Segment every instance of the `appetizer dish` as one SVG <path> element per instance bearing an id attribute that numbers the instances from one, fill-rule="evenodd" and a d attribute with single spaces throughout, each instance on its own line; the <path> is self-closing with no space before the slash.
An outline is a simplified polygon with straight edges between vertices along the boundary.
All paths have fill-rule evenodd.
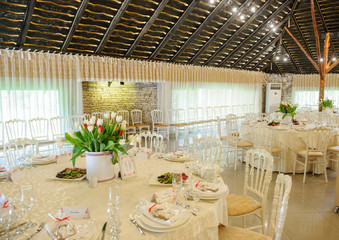
<path id="1" fill-rule="evenodd" d="M 268 122 L 268 126 L 274 126 L 272 127 L 276 126 L 279 126 L 280 124 L 280 122 L 277 122 L 273 121 L 269 123 Z"/>
<path id="2" fill-rule="evenodd" d="M 172 184 L 172 173 L 166 172 L 168 173 L 165 173 L 157 177 L 158 178 L 158 182 L 162 184 Z M 184 181 L 189 177 L 184 173 L 182 173 L 183 182 Z"/>
<path id="3" fill-rule="evenodd" d="M 58 178 L 67 179 L 75 179 L 83 177 L 86 173 L 86 169 L 78 168 L 65 168 L 65 169 L 57 173 L 56 177 Z"/>
<path id="4" fill-rule="evenodd" d="M 294 125 L 300 125 L 300 122 L 295 119 L 292 119 L 293 126 Z"/>

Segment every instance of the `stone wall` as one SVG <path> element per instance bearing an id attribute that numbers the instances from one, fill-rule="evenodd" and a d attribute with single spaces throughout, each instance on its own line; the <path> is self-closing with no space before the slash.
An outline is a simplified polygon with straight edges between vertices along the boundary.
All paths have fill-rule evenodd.
<path id="1" fill-rule="evenodd" d="M 157 83 L 131 83 L 125 82 L 123 86 L 118 82 L 112 82 L 110 86 L 108 86 L 108 82 L 82 82 L 83 94 L 83 107 L 84 113 L 101 112 L 109 111 L 128 110 L 139 109 L 143 111 L 143 121 L 147 123 L 151 123 L 151 118 L 150 111 L 157 108 Z"/>
<path id="2" fill-rule="evenodd" d="M 282 83 L 282 101 L 285 102 L 291 102 L 292 100 L 292 88 L 293 74 L 282 74 L 284 75 L 276 74 L 270 74 L 268 78 L 267 82 L 263 82 L 262 91 L 262 97 L 263 101 L 262 102 L 262 106 L 263 112 L 265 112 L 266 94 L 266 84 L 269 83 Z"/>

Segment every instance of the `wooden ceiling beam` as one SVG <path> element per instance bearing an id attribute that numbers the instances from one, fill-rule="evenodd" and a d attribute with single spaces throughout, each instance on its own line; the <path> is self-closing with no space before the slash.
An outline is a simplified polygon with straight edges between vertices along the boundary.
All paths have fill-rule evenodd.
<path id="1" fill-rule="evenodd" d="M 276 66 L 280 74 L 281 76 L 282 74 L 282 72 L 279 66 L 274 60 L 275 59 L 272 59 L 272 63 Z"/>
<path id="2" fill-rule="evenodd" d="M 124 0 L 115 16 L 113 18 L 102 39 L 101 40 L 95 52 L 95 54 L 100 54 L 107 42 L 109 38 L 113 32 L 116 27 L 122 16 L 125 12 L 131 0 Z"/>
<path id="3" fill-rule="evenodd" d="M 60 51 L 66 51 L 72 39 L 80 21 L 88 5 L 89 1 L 90 0 L 82 0 L 80 7 L 78 9 L 76 14 L 74 18 L 70 29 L 64 42 L 62 47 L 61 47 Z"/>
<path id="4" fill-rule="evenodd" d="M 194 32 L 188 39 L 184 44 L 175 54 L 171 59 L 172 62 L 176 60 L 183 52 L 186 48 L 196 36 L 200 34 L 200 33 L 211 21 L 218 13 L 220 11 L 225 7 L 226 3 L 228 3 L 229 0 L 221 0 L 218 5 L 207 17 L 203 22 Z"/>
<path id="5" fill-rule="evenodd" d="M 282 43 L 283 46 L 286 52 L 287 52 L 290 57 L 290 60 L 291 58 L 293 64 L 296 69 L 300 74 L 302 73 L 299 67 L 295 61 L 293 57 L 288 49 L 284 43 Z"/>
<path id="6" fill-rule="evenodd" d="M 27 8 L 23 22 L 22 29 L 22 30 L 19 37 L 17 42 L 17 46 L 20 48 L 23 47 L 25 41 L 27 36 L 28 30 L 30 26 L 30 22 L 31 22 L 34 9 L 35 8 L 36 0 L 28 0 L 27 3 Z"/>
<path id="7" fill-rule="evenodd" d="M 253 70 L 260 65 L 260 64 L 268 59 L 273 56 L 276 51 L 273 51 L 270 53 L 256 64 L 256 65 L 251 68 L 251 70 Z"/>
<path id="8" fill-rule="evenodd" d="M 293 14 L 292 19 L 293 21 L 298 31 L 298 32 L 302 39 L 304 44 L 305 45 L 308 52 L 312 57 L 312 52 L 307 43 L 306 38 L 305 38 L 303 33 L 297 21 L 297 20 Z"/>
<path id="9" fill-rule="evenodd" d="M 125 55 L 125 57 L 129 57 L 135 49 L 146 33 L 159 15 L 162 12 L 169 0 L 162 0 L 158 7 L 157 8 L 152 15 L 152 16 L 145 25 L 142 29 L 138 36 L 130 47 Z"/>
<path id="10" fill-rule="evenodd" d="M 271 60 L 267 62 L 265 66 L 264 64 L 264 68 L 263 66 L 260 71 L 264 71 L 271 63 Z"/>
<path id="11" fill-rule="evenodd" d="M 213 35 L 199 50 L 188 62 L 188 63 L 192 63 L 194 61 L 205 51 L 207 47 L 219 37 L 233 22 L 234 21 L 240 16 L 242 11 L 243 11 L 250 6 L 253 1 L 254 0 L 247 0 L 247 1 L 243 3 L 236 13 L 232 14 L 232 15 Z M 221 48 L 223 48 L 227 45 L 236 37 L 254 20 L 262 13 L 270 3 L 276 0 L 269 0 L 239 28 L 227 41 Z"/>
<path id="12" fill-rule="evenodd" d="M 194 9 L 194 7 L 202 0 L 194 0 L 185 11 L 179 19 L 166 35 L 158 46 L 148 59 L 151 60 L 155 58 L 159 53 L 161 50 L 171 38 L 175 32 L 181 25 L 184 21 Z"/>
<path id="13" fill-rule="evenodd" d="M 291 0 L 288 0 L 283 4 L 268 18 L 254 31 L 245 39 L 233 50 L 232 51 L 227 57 L 225 57 L 219 65 L 221 65 L 224 63 L 237 51 L 254 36 L 264 27 L 272 20 L 289 4 Z M 226 46 L 223 46 L 217 50 L 204 64 L 204 65 L 208 65 L 213 59 L 223 51 Z"/>

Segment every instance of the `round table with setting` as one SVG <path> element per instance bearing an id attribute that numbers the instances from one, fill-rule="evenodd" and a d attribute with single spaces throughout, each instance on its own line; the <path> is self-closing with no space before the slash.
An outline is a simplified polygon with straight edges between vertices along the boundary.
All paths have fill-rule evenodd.
<path id="1" fill-rule="evenodd" d="M 54 214 L 64 207 L 75 207 L 88 208 L 90 219 L 89 227 L 95 228 L 94 238 L 101 239 L 101 230 L 108 217 L 107 211 L 108 193 L 109 186 L 113 188 L 113 194 L 117 194 L 120 198 L 119 211 L 120 228 L 119 239 L 218 239 L 218 224 L 227 225 L 228 221 L 226 198 L 228 191 L 227 185 L 225 185 L 220 177 L 217 179 L 226 187 L 227 192 L 218 199 L 214 200 L 201 200 L 197 203 L 201 211 L 192 211 L 195 204 L 192 200 L 187 201 L 192 206 L 186 210 L 190 213 L 193 212 L 187 222 L 180 227 L 172 231 L 156 232 L 148 231 L 144 229 L 145 236 L 141 235 L 139 231 L 136 227 L 130 220 L 130 215 L 137 213 L 136 207 L 141 198 L 151 202 L 153 194 L 164 189 L 168 189 L 168 186 L 159 186 L 150 184 L 151 179 L 157 174 L 166 172 L 177 171 L 187 171 L 185 164 L 170 162 L 163 159 L 151 159 L 146 160 L 142 159 L 136 159 L 137 176 L 132 178 L 121 180 L 116 179 L 106 182 L 99 183 L 95 188 L 90 188 L 88 181 L 84 180 L 80 181 L 65 181 L 55 180 L 56 173 L 68 167 L 72 167 L 71 162 L 62 162 L 45 165 L 41 165 L 31 169 L 23 169 L 24 177 L 16 182 L 12 182 L 8 180 L 0 182 L 0 194 L 4 194 L 7 198 L 11 198 L 15 200 L 20 198 L 20 187 L 23 185 L 32 185 L 34 201 L 30 214 L 26 214 L 20 219 L 19 223 L 28 221 L 28 217 L 36 223 L 36 227 L 29 229 L 22 235 L 18 236 L 12 239 L 25 239 L 36 231 L 39 225 L 43 222 L 49 223 L 54 221 L 48 215 L 49 213 Z M 45 229 L 37 234 L 35 239 L 50 239 Z M 79 158 L 75 166 L 81 168 L 86 166 L 86 159 Z"/>

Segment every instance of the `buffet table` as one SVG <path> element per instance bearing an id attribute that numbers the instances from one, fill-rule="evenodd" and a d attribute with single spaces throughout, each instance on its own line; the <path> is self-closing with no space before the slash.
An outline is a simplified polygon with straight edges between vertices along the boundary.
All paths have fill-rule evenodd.
<path id="1" fill-rule="evenodd" d="M 134 213 L 138 202 L 140 198 L 151 200 L 153 193 L 168 187 L 149 185 L 148 181 L 153 174 L 161 171 L 166 172 L 176 169 L 184 169 L 184 165 L 179 163 L 174 163 L 161 159 L 152 159 L 146 160 L 136 159 L 137 173 L 137 177 L 131 178 L 123 181 L 115 179 L 109 182 L 99 183 L 96 188 L 89 188 L 89 183 L 85 180 L 78 182 L 71 182 L 52 180 L 56 173 L 67 167 L 71 167 L 71 162 L 45 165 L 30 169 L 23 169 L 25 177 L 22 184 L 31 184 L 35 192 L 34 204 L 31 219 L 37 223 L 37 226 L 33 229 L 28 230 L 25 234 L 14 239 L 25 239 L 33 233 L 41 222 L 51 222 L 52 220 L 47 214 L 56 212 L 62 207 L 87 207 L 89 210 L 90 218 L 96 221 L 100 227 L 100 232 L 103 225 L 107 220 L 106 206 L 108 198 L 108 187 L 114 187 L 117 182 L 119 184 L 120 206 L 121 208 L 120 213 L 121 229 L 120 239 L 195 239 L 218 239 L 218 224 L 227 225 L 227 213 L 226 196 L 214 201 L 209 202 L 200 200 L 198 204 L 200 211 L 183 227 L 172 232 L 164 233 L 156 233 L 145 230 L 146 236 L 142 236 L 134 225 L 129 221 L 129 214 Z M 19 199 L 20 184 L 7 181 L 0 185 L 1 188 L 0 193 L 4 193 L 9 198 L 15 198 Z M 83 159 L 77 161 L 77 167 L 85 167 L 85 160 Z M 188 203 L 194 205 L 193 200 Z M 22 219 L 27 221 L 26 216 Z"/>
<path id="2" fill-rule="evenodd" d="M 291 128 L 285 129 L 279 126 L 274 127 L 270 127 L 273 131 L 273 140 L 272 147 L 279 147 L 283 149 L 282 156 L 282 173 L 292 173 L 293 169 L 294 157 L 295 159 L 294 151 L 306 148 L 306 129 L 297 129 L 297 127 L 294 129 Z M 256 126 L 255 124 L 242 123 L 240 135 L 245 140 L 253 142 L 253 137 L 251 133 Z M 297 163 L 296 168 L 296 173 L 303 173 L 303 166 Z M 339 145 L 338 141 L 336 137 L 334 137 L 331 140 L 330 145 Z M 319 174 L 324 171 L 316 166 L 315 173 Z M 275 161 L 274 171 L 278 171 L 279 167 Z M 312 164 L 308 164 L 309 171 L 313 170 L 312 169 Z"/>

